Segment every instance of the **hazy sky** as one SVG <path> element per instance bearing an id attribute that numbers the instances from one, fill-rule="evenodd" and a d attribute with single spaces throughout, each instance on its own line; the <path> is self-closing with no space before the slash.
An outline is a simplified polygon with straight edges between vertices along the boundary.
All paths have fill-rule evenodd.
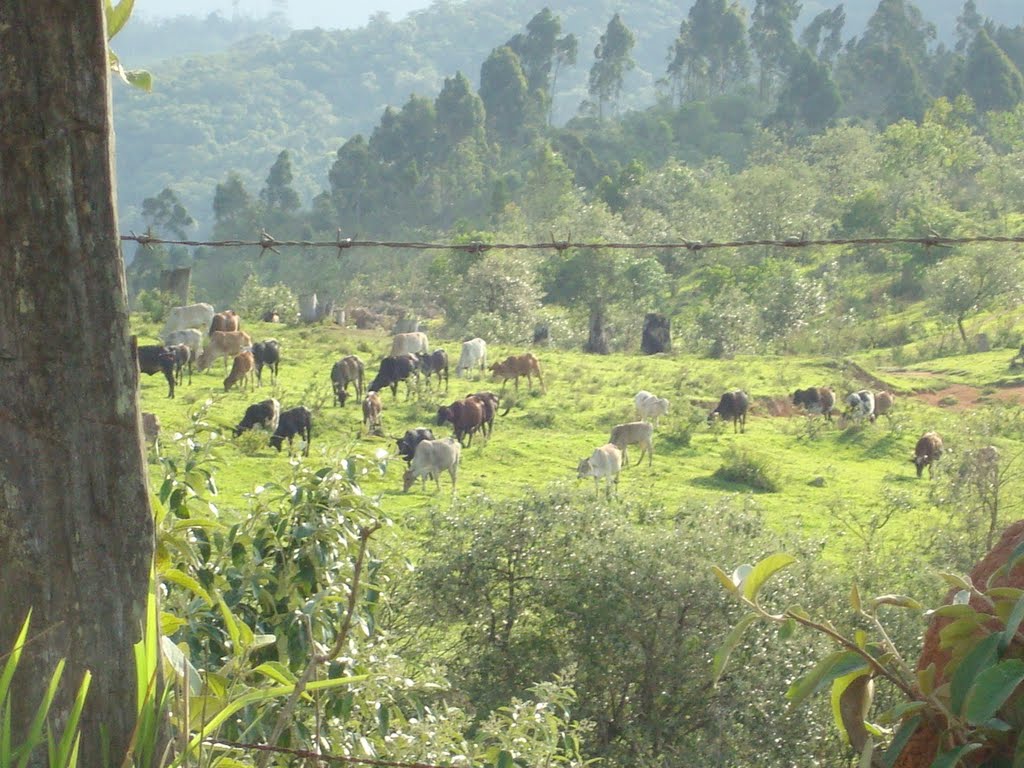
<path id="1" fill-rule="evenodd" d="M 431 0 L 136 0 L 134 12 L 148 19 L 182 15 L 192 15 L 205 16 L 212 12 L 219 12 L 230 18 L 235 12 L 259 18 L 266 16 L 273 10 L 279 8 L 284 10 L 294 28 L 298 29 L 320 27 L 348 28 L 362 26 L 374 13 L 387 12 L 393 20 L 398 20 L 411 11 L 429 7 Z"/>

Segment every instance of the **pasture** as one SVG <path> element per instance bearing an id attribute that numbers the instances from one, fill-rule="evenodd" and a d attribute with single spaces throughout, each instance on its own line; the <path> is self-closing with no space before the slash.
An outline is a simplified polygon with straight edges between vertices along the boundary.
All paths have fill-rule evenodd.
<path id="1" fill-rule="evenodd" d="M 490 442 L 477 435 L 463 454 L 456 491 L 463 500 L 480 493 L 497 500 L 556 485 L 567 486 L 582 496 L 594 497 L 593 480 L 576 481 L 576 463 L 608 440 L 613 425 L 635 419 L 633 395 L 642 388 L 671 400 L 671 410 L 655 431 L 653 467 L 633 465 L 640 452 L 632 450 L 618 486 L 619 498 L 638 502 L 651 516 L 669 520 L 723 494 L 741 494 L 760 510 L 767 525 L 821 541 L 825 556 L 841 556 L 840 540 L 890 506 L 899 509 L 886 526 L 886 539 L 896 546 L 913 543 L 922 527 L 941 526 L 945 515 L 930 500 L 930 482 L 916 479 L 911 459 L 915 441 L 925 430 L 938 430 L 950 451 L 939 471 L 951 472 L 957 452 L 980 442 L 995 442 L 1008 458 L 1019 453 L 1024 436 L 1012 428 L 999 432 L 1000 404 L 1017 395 L 1016 374 L 1006 367 L 1012 351 L 964 355 L 898 370 L 821 358 L 749 356 L 720 361 L 692 356 L 589 355 L 541 347 L 533 350 L 542 363 L 547 392 L 508 383 Z M 272 337 L 281 341 L 282 359 L 278 384 L 251 391 L 223 390 L 224 367 L 219 361 L 170 399 L 162 377 L 141 376 L 141 407 L 160 416 L 163 452 L 173 457 L 183 449 L 171 437 L 186 430 L 199 409 L 218 434 L 213 447 L 217 496 L 211 499 L 224 515 L 245 514 L 252 490 L 269 482 L 288 482 L 292 461 L 341 468 L 350 456 L 367 457 L 359 485 L 397 525 L 415 529 L 419 513 L 452 503 L 447 473 L 438 493 L 433 483 L 401 493 L 404 462 L 396 456 L 395 437 L 414 426 L 430 426 L 438 437 L 451 435 L 451 426 L 436 427 L 436 408 L 480 389 L 500 389 L 490 378 L 452 378 L 449 393 L 421 384 L 408 400 L 403 382 L 395 399 L 387 389 L 382 393 L 384 437 L 363 434 L 361 406 L 353 396 L 343 408 L 335 405 L 329 377 L 333 362 L 352 353 L 363 358 L 369 383 L 392 342 L 384 333 L 351 330 L 328 324 L 296 327 L 243 321 L 254 342 Z M 844 428 L 796 413 L 788 399 L 797 387 L 831 385 L 839 397 L 870 384 L 862 379 L 867 370 L 899 394 L 892 418 Z M 233 438 L 230 432 L 249 404 L 273 396 L 287 409 L 302 404 L 313 411 L 313 436 L 309 458 L 274 450 L 263 433 Z M 723 391 L 743 387 L 753 399 L 745 434 L 734 434 L 731 424 L 708 425 L 705 417 Z M 771 493 L 715 475 L 736 448 L 774 477 L 778 489 Z M 981 401 L 936 403 L 934 393 L 953 386 L 972 387 Z M 444 347 L 455 363 L 460 343 L 430 336 L 430 348 Z M 157 340 L 158 327 L 135 323 L 140 344 Z M 490 344 L 489 362 L 524 349 Z M 150 453 L 151 480 L 158 487 L 163 469 Z"/>

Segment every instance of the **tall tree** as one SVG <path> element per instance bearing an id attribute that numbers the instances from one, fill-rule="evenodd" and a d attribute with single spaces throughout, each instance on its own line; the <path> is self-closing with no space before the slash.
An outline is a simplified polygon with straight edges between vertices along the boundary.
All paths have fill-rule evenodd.
<path id="1" fill-rule="evenodd" d="M 961 13 L 957 18 L 956 25 L 956 35 L 955 52 L 964 54 L 968 47 L 982 28 L 984 19 L 977 10 L 975 0 L 965 0 Z"/>
<path id="2" fill-rule="evenodd" d="M 801 10 L 801 3 L 797 0 L 757 0 L 752 14 L 749 33 L 752 47 L 758 57 L 759 65 L 759 94 L 762 101 L 767 101 L 779 76 L 792 63 L 797 49 L 793 34 L 793 26 Z"/>
<path id="3" fill-rule="evenodd" d="M 235 172 L 230 172 L 224 182 L 216 186 L 212 205 L 215 219 L 214 235 L 225 239 L 243 236 L 254 236 L 257 223 L 253 200 L 250 194 L 246 189 L 240 176 Z"/>
<path id="4" fill-rule="evenodd" d="M 264 187 L 260 192 L 260 200 L 265 212 L 273 214 L 290 214 L 298 210 L 301 204 L 298 194 L 291 185 L 294 179 L 289 151 L 284 149 L 279 154 L 269 171 Z"/>
<path id="5" fill-rule="evenodd" d="M 746 80 L 749 74 L 750 57 L 746 39 L 746 26 L 744 12 L 735 2 L 730 3 L 726 0 L 697 0 L 680 26 L 680 33 L 670 49 L 668 72 L 669 78 L 675 83 L 680 97 L 685 93 L 690 99 L 701 99 L 725 92 L 732 84 Z"/>
<path id="6" fill-rule="evenodd" d="M 969 49 L 963 72 L 964 88 L 973 101 L 979 113 L 991 111 L 1009 111 L 1024 99 L 1024 77 L 1007 55 L 996 45 L 985 30 L 981 29 L 977 34 Z"/>
<path id="7" fill-rule="evenodd" d="M 485 136 L 485 111 L 483 103 L 477 94 L 473 92 L 469 81 L 460 71 L 453 78 L 445 78 L 444 84 L 434 103 L 438 136 L 441 147 L 446 154 L 465 140 L 483 143 Z"/>
<path id="8" fill-rule="evenodd" d="M 41 3 L 0 0 L 0 17 L 3 21 L 4 76 L 0 80 L 0 177 L 0 218 L 6 254 L 0 263 L 0 525 L 0 649 L 9 650 L 30 609 L 33 633 L 19 664 L 7 733 L 26 734 L 47 680 L 62 657 L 68 663 L 50 713 L 52 723 L 65 723 L 86 669 L 93 675 L 82 719 L 79 765 L 120 764 L 128 753 L 136 718 L 136 680 L 132 644 L 140 639 L 154 548 L 153 516 L 149 506 L 140 431 L 136 365 L 132 359 L 125 282 L 112 189 L 111 108 L 103 3 L 63 0 Z"/>
<path id="9" fill-rule="evenodd" d="M 529 87 L 519 58 L 509 46 L 502 46 L 493 50 L 481 67 L 479 94 L 485 108 L 488 133 L 501 143 L 516 146 L 520 146 L 525 136 L 529 95 Z"/>
<path id="10" fill-rule="evenodd" d="M 546 7 L 529 21 L 526 33 L 513 36 L 506 44 L 519 56 L 530 92 L 530 97 L 542 114 L 549 115 L 553 93 L 553 70 L 556 64 L 575 63 L 577 44 L 576 37 L 570 34 L 560 38 L 561 20 Z"/>
<path id="11" fill-rule="evenodd" d="M 791 66 L 789 75 L 779 95 L 775 116 L 777 120 L 792 125 L 798 121 L 802 123 L 813 133 L 821 132 L 835 117 L 841 104 L 838 88 L 832 79 L 827 65 L 816 59 L 806 47 L 800 53 Z"/>
<path id="12" fill-rule="evenodd" d="M 831 64 L 842 47 L 842 30 L 845 23 L 845 13 L 843 3 L 832 9 L 827 9 L 816 15 L 802 32 L 800 38 L 801 45 L 811 51 L 822 63 Z"/>
<path id="13" fill-rule="evenodd" d="M 631 53 L 635 43 L 635 37 L 622 21 L 620 16 L 617 12 L 612 18 L 594 50 L 595 61 L 589 73 L 589 94 L 597 101 L 599 118 L 603 119 L 605 104 L 616 104 L 621 94 L 625 73 L 635 66 Z"/>

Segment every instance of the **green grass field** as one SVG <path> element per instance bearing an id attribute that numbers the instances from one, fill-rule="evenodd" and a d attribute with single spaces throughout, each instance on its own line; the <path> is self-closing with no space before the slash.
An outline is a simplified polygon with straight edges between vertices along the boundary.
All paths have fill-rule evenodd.
<path id="1" fill-rule="evenodd" d="M 481 494 L 500 499 L 561 483 L 583 496 L 595 496 L 593 481 L 575 479 L 576 463 L 606 441 L 613 425 L 634 419 L 633 396 L 641 388 L 670 399 L 673 407 L 656 431 L 654 465 L 630 466 L 622 472 L 618 493 L 666 519 L 727 493 L 749 495 L 772 527 L 799 532 L 822 542 L 827 554 L 847 526 L 837 520 L 867 520 L 897 495 L 903 507 L 885 530 L 891 542 L 912 544 L 922 526 L 940 525 L 944 514 L 929 503 L 929 480 L 917 480 L 910 459 L 917 436 L 930 429 L 939 430 L 952 453 L 943 464 L 948 473 L 958 451 L 977 439 L 977 426 L 971 420 L 995 391 L 1016 394 L 1006 385 L 1024 381 L 1006 367 L 1012 352 L 1006 350 L 938 359 L 897 369 L 866 358 L 860 364 L 899 393 L 893 418 L 845 429 L 793 413 L 788 396 L 797 387 L 832 385 L 840 395 L 867 385 L 843 361 L 823 358 L 751 356 L 721 361 L 686 355 L 644 357 L 633 355 L 596 356 L 544 348 L 534 350 L 543 366 L 547 391 L 507 388 L 501 409 L 511 402 L 511 412 L 497 418 L 492 439 L 485 443 L 478 435 L 463 455 L 458 482 L 459 497 Z M 252 322 L 244 325 L 255 341 L 273 336 L 282 343 L 280 381 L 253 392 L 223 391 L 224 368 L 219 362 L 178 389 L 176 399 L 168 399 L 162 376 L 141 377 L 141 406 L 161 419 L 163 451 L 172 456 L 183 449 L 171 437 L 189 427 L 191 414 L 211 400 L 207 420 L 223 428 L 224 438 L 216 449 L 217 506 L 225 516 L 245 513 L 249 503 L 245 496 L 264 483 L 286 481 L 291 471 L 288 453 L 269 448 L 265 435 L 233 439 L 229 432 L 249 404 L 274 395 L 286 409 L 303 403 L 314 412 L 314 432 L 308 464 L 338 467 L 349 456 L 381 457 L 395 453 L 394 439 L 362 435 L 360 404 L 352 397 L 344 409 L 334 405 L 328 376 L 332 363 L 346 354 L 358 354 L 366 364 L 368 383 L 391 342 L 386 335 L 325 325 L 290 327 Z M 425 388 L 408 400 L 402 383 L 396 400 L 384 392 L 384 431 L 394 437 L 415 426 L 431 426 L 439 437 L 450 434 L 450 426 L 434 426 L 437 406 L 481 389 L 498 389 L 490 380 L 454 378 L 459 342 L 431 337 L 431 348 L 444 347 L 453 361 L 449 393 Z M 359 483 L 365 493 L 377 499 L 384 514 L 399 524 L 434 506 L 451 504 L 450 484 L 445 474 L 438 493 L 432 483 L 401 493 L 402 460 L 394 458 L 382 474 L 368 471 Z M 777 493 L 762 492 L 715 477 L 726 453 L 735 445 L 766 462 L 781 484 Z M 731 425 L 707 426 L 704 418 L 724 390 L 743 387 L 754 399 L 745 434 L 734 434 Z M 936 394 L 953 385 L 969 386 L 980 401 L 935 404 Z M 994 441 L 1010 456 L 1021 452 L 1016 439 L 1002 436 Z M 137 322 L 140 344 L 154 341 L 157 327 Z M 521 349 L 493 345 L 488 348 L 491 362 Z M 151 456 L 151 479 L 161 482 L 161 465 Z"/>

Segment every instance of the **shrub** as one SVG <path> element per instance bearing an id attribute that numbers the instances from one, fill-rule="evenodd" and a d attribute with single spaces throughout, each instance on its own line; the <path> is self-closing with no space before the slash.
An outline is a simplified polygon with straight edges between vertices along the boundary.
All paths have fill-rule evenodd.
<path id="1" fill-rule="evenodd" d="M 777 465 L 767 457 L 756 454 L 747 449 L 732 447 L 726 453 L 724 462 L 714 474 L 715 478 L 721 481 L 744 485 L 754 489 L 769 492 L 778 492 L 781 488 L 781 479 Z"/>
<path id="2" fill-rule="evenodd" d="M 165 319 L 170 308 L 179 305 L 179 300 L 176 294 L 161 291 L 157 289 L 140 291 L 136 298 L 136 308 L 146 316 L 150 322 L 159 323 Z"/>
<path id="3" fill-rule="evenodd" d="M 298 312 L 298 301 L 292 290 L 280 283 L 273 286 L 262 286 L 257 275 L 251 275 L 243 285 L 235 302 L 236 311 L 244 318 L 250 320 L 259 320 L 266 311 L 277 311 L 282 322 L 289 322 L 294 320 Z"/>

